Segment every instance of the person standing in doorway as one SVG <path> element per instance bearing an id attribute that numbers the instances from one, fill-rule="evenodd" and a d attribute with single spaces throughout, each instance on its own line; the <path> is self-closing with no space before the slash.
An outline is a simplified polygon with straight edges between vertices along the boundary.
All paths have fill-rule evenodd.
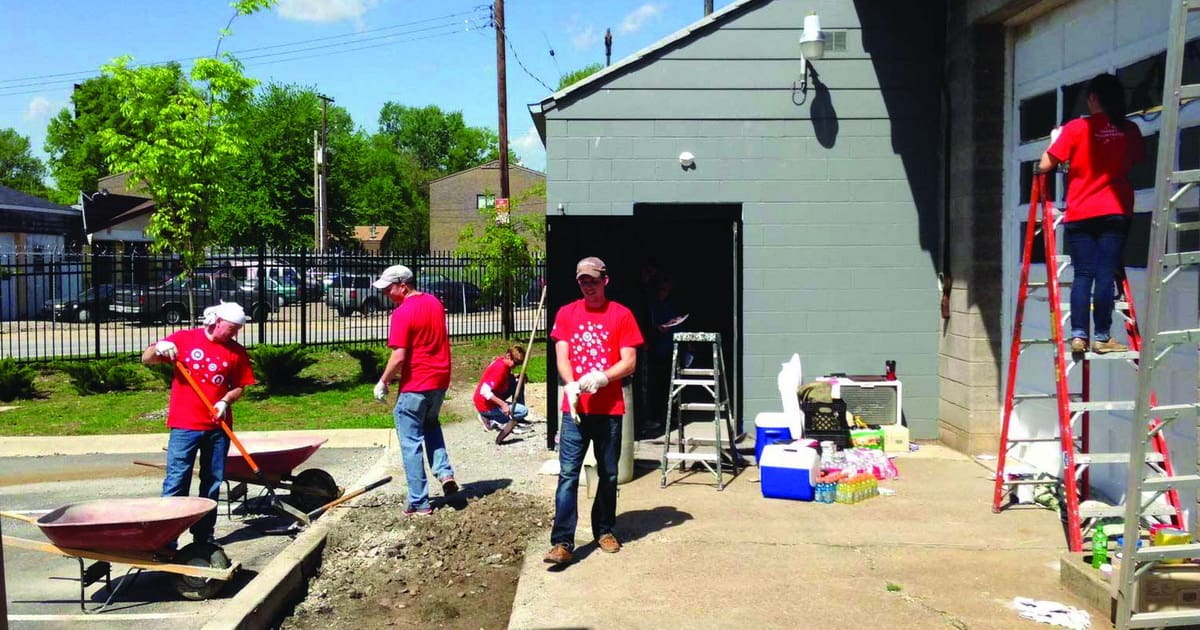
<path id="1" fill-rule="evenodd" d="M 386 401 L 390 382 L 398 382 L 399 393 L 393 414 L 408 486 L 408 503 L 404 511 L 405 516 L 432 514 L 422 448 L 431 468 L 441 483 L 444 496 L 459 492 L 439 421 L 439 413 L 450 382 L 451 358 L 444 306 L 435 296 L 417 290 L 412 271 L 402 264 L 386 268 L 373 284 L 397 305 L 390 318 L 387 344 L 392 353 L 374 390 L 375 399 Z"/>
<path id="2" fill-rule="evenodd" d="M 552 548 L 544 558 L 546 562 L 562 565 L 572 562 L 578 513 L 578 485 L 584 457 L 590 442 L 597 459 L 598 487 L 591 511 L 592 534 L 601 550 L 608 553 L 617 553 L 621 546 L 613 531 L 616 519 L 617 469 L 621 444 L 622 416 L 625 410 L 621 380 L 635 372 L 637 348 L 643 344 L 643 338 L 633 314 L 627 307 L 607 299 L 605 291 L 609 278 L 605 263 L 597 257 L 587 257 L 577 262 L 576 277 L 583 298 L 563 306 L 557 313 L 549 336 L 555 343 L 557 371 L 564 385 L 559 453 L 560 470 L 555 500 L 555 514 L 551 537 Z"/>
<path id="3" fill-rule="evenodd" d="M 1046 173 L 1068 161 L 1065 227 L 1065 236 L 1075 273 L 1070 295 L 1071 352 L 1082 353 L 1088 349 L 1089 310 L 1094 327 L 1091 348 L 1096 353 L 1127 351 L 1129 347 L 1110 337 L 1114 303 L 1115 281 L 1123 268 L 1122 257 L 1134 204 L 1134 191 L 1127 177 L 1133 165 L 1145 157 L 1140 129 L 1126 118 L 1124 88 L 1112 74 L 1099 74 L 1088 83 L 1087 94 L 1089 115 L 1069 122 L 1051 134 L 1051 145 L 1041 158 L 1038 169 Z"/>
<path id="4" fill-rule="evenodd" d="M 247 320 L 244 310 L 239 304 L 228 302 L 204 309 L 201 327 L 178 331 L 147 347 L 140 358 L 145 365 L 180 362 L 193 376 L 207 400 L 202 400 L 187 382 L 177 366 L 170 390 L 167 422 L 170 432 L 167 448 L 167 467 L 162 488 L 162 497 L 188 496 L 197 454 L 200 458 L 200 482 L 199 495 L 216 501 L 219 497 L 230 441 L 221 425 L 222 421 L 232 428 L 233 418 L 231 406 L 243 396 L 246 387 L 256 382 L 246 349 L 234 339 Z M 212 542 L 217 515 L 215 508 L 190 527 L 194 542 Z"/>

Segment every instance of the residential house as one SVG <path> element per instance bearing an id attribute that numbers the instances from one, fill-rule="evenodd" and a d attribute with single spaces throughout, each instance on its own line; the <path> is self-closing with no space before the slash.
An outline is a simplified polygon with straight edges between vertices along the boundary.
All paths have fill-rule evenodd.
<path id="1" fill-rule="evenodd" d="M 79 210 L 65 206 L 0 185 L 0 269 L 0 321 L 34 318 L 44 302 L 63 290 L 79 290 L 75 287 L 62 287 L 55 281 L 56 271 L 61 265 L 78 263 L 65 257 L 68 248 L 77 247 L 83 237 Z"/>
<path id="2" fill-rule="evenodd" d="M 480 214 L 480 210 L 493 207 L 500 190 L 500 176 L 499 159 L 433 180 L 430 184 L 430 250 L 435 252 L 454 250 L 458 245 L 458 237 L 464 226 L 471 224 L 481 228 L 484 220 Z M 545 174 L 510 162 L 509 171 L 510 201 L 521 199 L 537 184 L 545 182 Z M 517 216 L 540 215 L 544 209 L 544 199 L 539 196 L 525 199 L 514 205 Z M 542 245 L 539 239 L 539 249 Z"/>

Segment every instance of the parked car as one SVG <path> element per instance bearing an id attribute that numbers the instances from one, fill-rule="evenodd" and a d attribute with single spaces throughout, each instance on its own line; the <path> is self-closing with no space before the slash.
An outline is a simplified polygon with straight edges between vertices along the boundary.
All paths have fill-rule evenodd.
<path id="1" fill-rule="evenodd" d="M 419 290 L 435 295 L 443 304 L 447 313 L 463 313 L 489 310 L 494 306 L 481 289 L 475 284 L 465 281 L 448 280 L 443 277 L 437 277 L 427 280 L 418 280 Z"/>
<path id="2" fill-rule="evenodd" d="M 336 311 L 339 316 L 347 316 L 356 311 L 366 315 L 371 315 L 389 308 L 390 302 L 386 296 L 372 285 L 375 276 L 362 274 L 339 273 L 329 275 L 326 279 L 325 302 L 328 307 Z"/>
<path id="3" fill-rule="evenodd" d="M 94 320 L 103 321 L 112 317 L 111 309 L 115 292 L 119 290 L 132 290 L 138 288 L 133 285 L 122 285 L 102 284 L 81 292 L 74 296 L 45 301 L 41 310 L 41 316 L 45 319 L 51 319 L 55 321 L 87 323 Z"/>
<path id="4" fill-rule="evenodd" d="M 277 297 L 277 306 L 282 307 L 299 302 L 299 288 L 295 281 L 286 278 L 279 280 L 274 279 L 270 277 L 263 277 L 264 289 L 269 293 L 274 293 Z M 248 279 L 241 282 L 240 286 L 244 290 L 252 294 L 256 294 L 258 290 L 257 281 Z"/>
<path id="5" fill-rule="evenodd" d="M 242 305 L 254 321 L 265 321 L 277 308 L 279 297 L 274 291 L 268 290 L 263 300 L 259 300 L 258 291 L 248 291 L 241 287 L 235 279 L 226 275 L 197 273 L 186 279 L 176 277 L 158 287 L 116 291 L 112 311 L 128 319 L 146 323 L 157 320 L 173 325 L 186 322 L 202 313 L 203 309 L 223 301 L 235 301 Z M 194 310 L 188 315 L 189 290 L 194 298 Z"/>

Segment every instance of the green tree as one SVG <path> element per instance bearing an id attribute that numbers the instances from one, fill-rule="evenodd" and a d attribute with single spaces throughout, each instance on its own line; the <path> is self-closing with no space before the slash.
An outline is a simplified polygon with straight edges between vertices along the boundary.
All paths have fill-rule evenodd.
<path id="1" fill-rule="evenodd" d="M 330 181 L 331 187 L 346 191 L 345 212 L 331 213 L 340 233 L 348 237 L 348 231 L 354 225 L 377 225 L 388 226 L 394 231 L 390 240 L 390 251 L 398 253 L 428 250 L 428 197 L 422 192 L 425 185 L 414 155 L 394 149 L 390 138 L 381 134 L 370 135 L 360 132 L 345 139 L 345 143 L 335 155 L 333 163 L 337 168 L 331 172 Z M 341 219 L 350 219 L 353 223 L 344 224 L 337 223 Z"/>
<path id="2" fill-rule="evenodd" d="M 469 256 L 481 260 L 483 276 L 483 289 L 492 295 L 502 293 L 502 329 L 506 332 L 513 330 L 512 291 L 519 270 L 531 264 L 538 247 L 538 236 L 544 234 L 545 224 L 544 217 L 540 212 L 523 217 L 517 211 L 523 203 L 535 198 L 545 198 L 546 192 L 545 182 L 540 182 L 510 201 L 509 213 L 507 222 L 501 222 L 495 208 L 480 209 L 479 213 L 483 220 L 481 226 L 467 225 L 460 231 L 456 253 L 463 256 Z"/>
<path id="3" fill-rule="evenodd" d="M 13 129 L 0 129 L 0 184 L 35 196 L 44 197 L 47 192 L 43 179 L 45 172 L 45 167 L 41 160 L 32 154 L 30 140 L 26 137 L 22 136 Z"/>
<path id="4" fill-rule="evenodd" d="M 460 112 L 444 112 L 436 105 L 421 107 L 409 107 L 389 101 L 382 106 L 379 121 L 379 132 L 392 139 L 395 148 L 413 155 L 421 169 L 435 173 L 431 178 L 456 172 L 488 162 L 498 157 L 498 139 L 495 133 L 485 128 L 467 127 Z"/>
<path id="5" fill-rule="evenodd" d="M 603 69 L 602 64 L 595 63 L 563 75 L 560 78 L 559 84 L 557 89 L 561 90 Z"/>

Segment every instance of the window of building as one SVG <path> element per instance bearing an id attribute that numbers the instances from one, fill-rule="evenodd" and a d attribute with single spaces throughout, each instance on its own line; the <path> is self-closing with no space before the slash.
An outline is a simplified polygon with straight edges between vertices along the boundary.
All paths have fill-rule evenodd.
<path id="1" fill-rule="evenodd" d="M 1057 116 L 1057 90 L 1052 90 L 1020 101 L 1019 120 L 1020 139 L 1022 143 L 1047 137 L 1055 124 Z"/>

